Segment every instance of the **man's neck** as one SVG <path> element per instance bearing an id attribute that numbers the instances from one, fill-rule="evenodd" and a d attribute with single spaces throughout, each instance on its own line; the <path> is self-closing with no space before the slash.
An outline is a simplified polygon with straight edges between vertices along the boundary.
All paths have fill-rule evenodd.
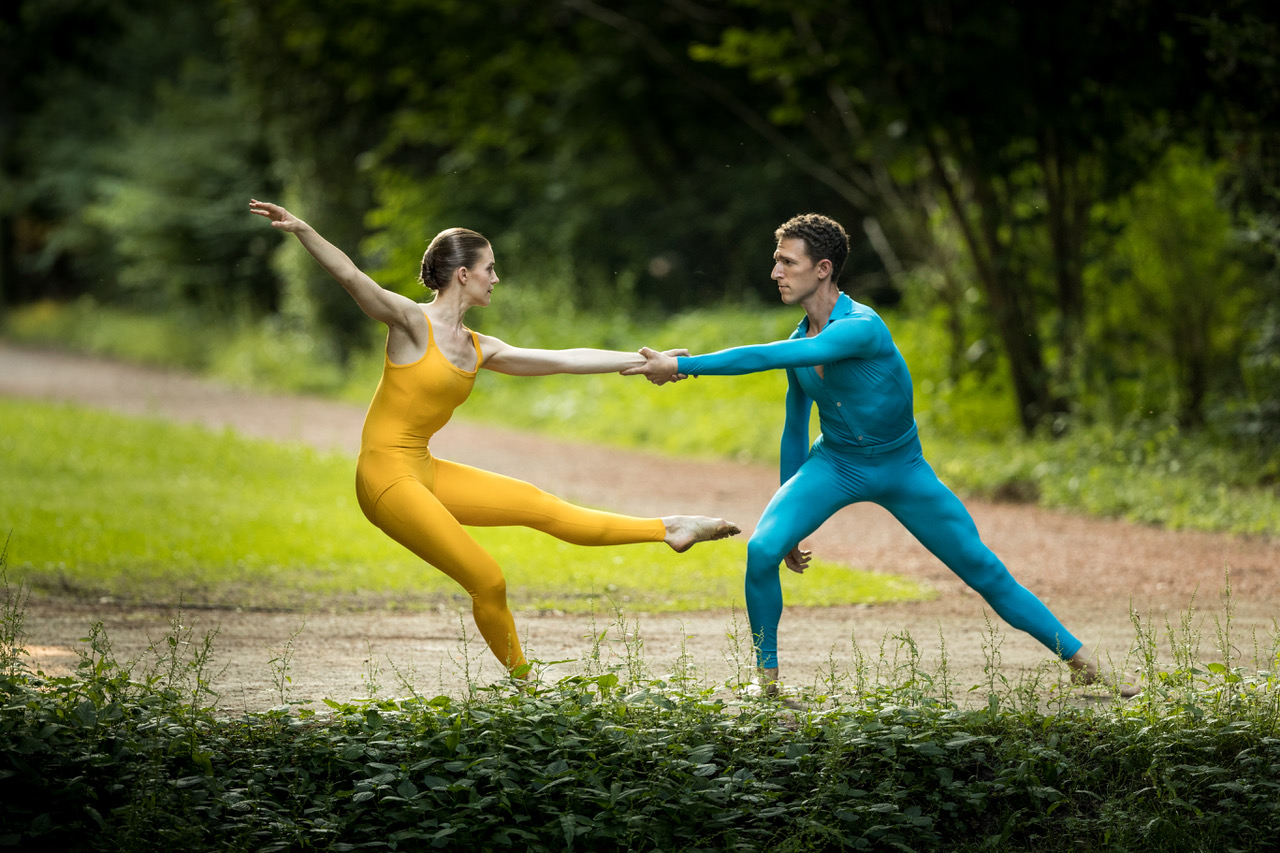
<path id="1" fill-rule="evenodd" d="M 828 281 L 801 304 L 807 315 L 809 327 L 809 336 L 816 335 L 824 328 L 840 295 L 840 291 L 833 282 Z"/>

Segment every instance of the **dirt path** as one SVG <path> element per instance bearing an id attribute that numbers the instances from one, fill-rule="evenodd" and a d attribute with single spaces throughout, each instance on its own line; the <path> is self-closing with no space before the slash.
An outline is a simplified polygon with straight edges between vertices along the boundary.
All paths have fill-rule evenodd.
<path id="1" fill-rule="evenodd" d="M 1253 655 L 1252 631 L 1269 632 L 1280 607 L 1280 541 L 1184 532 L 1088 519 L 1034 507 L 967 501 L 985 539 L 1023 583 L 1040 596 L 1076 635 L 1119 660 L 1133 641 L 1130 606 L 1163 626 L 1166 618 L 1176 624 L 1194 596 L 1206 657 L 1211 657 L 1225 571 L 1231 571 L 1238 652 Z M 456 613 L 271 613 L 219 610 L 188 613 L 197 633 L 217 628 L 215 666 L 226 668 L 215 682 L 228 709 L 275 705 L 280 693 L 270 661 L 290 648 L 291 699 L 357 699 L 376 684 L 382 695 L 401 695 L 408 680 L 424 693 L 459 693 L 466 682 L 461 637 L 474 629 Z M 941 635 L 953 674 L 964 687 L 984 681 L 985 604 L 878 508 L 858 505 L 839 513 L 812 538 L 809 546 L 826 559 L 922 580 L 939 590 L 935 601 L 876 607 L 789 608 L 779 631 L 787 680 L 808 685 L 833 660 L 843 669 L 849 661 L 851 632 L 873 660 L 883 637 L 909 632 L 930 662 L 937 658 Z M 648 515 L 694 512 L 731 517 L 749 533 L 777 482 L 773 467 L 723 463 L 699 463 L 566 442 L 454 420 L 432 443 L 440 455 L 525 479 L 569 499 L 624 512 Z M 190 376 L 0 343 L 0 395 L 69 401 L 123 412 L 231 428 L 247 435 L 302 442 L 355 455 L 364 408 L 320 399 L 249 393 Z M 131 657 L 168 632 L 171 613 L 161 608 L 130 609 L 104 604 L 45 599 L 32 601 L 27 612 L 28 645 L 38 665 L 50 669 L 74 663 L 73 649 L 93 621 L 103 621 L 119 658 Z M 734 629 L 731 613 L 711 612 L 681 615 L 637 614 L 647 665 L 656 674 L 685 651 L 710 679 L 723 679 L 735 665 L 726 634 Z M 590 622 L 582 617 L 542 613 L 517 613 L 530 655 L 547 661 L 588 655 Z M 1002 630 L 1002 671 L 1011 679 L 1045 661 L 1044 649 L 1025 635 Z M 468 649 L 484 683 L 498 675 L 473 638 Z M 616 654 L 626 654 L 617 631 L 610 638 Z"/>

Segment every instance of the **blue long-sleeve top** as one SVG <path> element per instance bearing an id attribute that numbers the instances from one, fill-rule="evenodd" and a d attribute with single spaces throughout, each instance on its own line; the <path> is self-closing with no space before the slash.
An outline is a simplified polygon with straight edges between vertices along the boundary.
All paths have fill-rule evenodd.
<path id="1" fill-rule="evenodd" d="M 731 348 L 707 355 L 678 357 L 678 371 L 690 375 L 736 375 L 785 368 L 788 381 L 785 423 L 781 440 L 780 475 L 784 484 L 797 471 L 809 452 L 809 424 L 813 403 L 818 406 L 821 434 L 817 440 L 839 451 L 872 456 L 901 446 L 916 436 L 912 383 L 908 369 L 884 322 L 874 310 L 840 294 L 824 329 L 810 338 L 807 316 L 787 340 Z M 815 368 L 820 365 L 824 370 L 821 378 Z"/>

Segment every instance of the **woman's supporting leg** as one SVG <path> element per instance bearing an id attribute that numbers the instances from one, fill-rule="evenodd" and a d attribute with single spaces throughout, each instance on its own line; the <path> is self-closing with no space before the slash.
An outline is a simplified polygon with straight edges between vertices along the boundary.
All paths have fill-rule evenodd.
<path id="1" fill-rule="evenodd" d="M 364 499 L 361 504 L 374 523 L 395 540 L 461 584 L 472 597 L 475 622 L 495 655 L 512 669 L 525 663 L 507 603 L 505 579 L 495 560 L 464 530 L 462 526 L 524 526 L 541 531 L 573 544 L 592 546 L 666 541 L 679 551 L 696 542 L 737 533 L 737 528 L 718 519 L 684 516 L 667 519 L 634 517 L 577 507 L 522 481 L 445 460 L 434 459 L 430 478 L 431 490 L 413 478 L 399 481 L 384 492 L 370 512 Z"/>
<path id="2" fill-rule="evenodd" d="M 395 483 L 383 493 L 372 510 L 372 521 L 389 536 L 419 557 L 459 583 L 471 596 L 474 621 L 490 650 L 508 670 L 516 670 L 526 663 L 506 597 L 506 582 L 497 563 L 462 527 L 431 491 L 415 480 L 406 479 Z"/>

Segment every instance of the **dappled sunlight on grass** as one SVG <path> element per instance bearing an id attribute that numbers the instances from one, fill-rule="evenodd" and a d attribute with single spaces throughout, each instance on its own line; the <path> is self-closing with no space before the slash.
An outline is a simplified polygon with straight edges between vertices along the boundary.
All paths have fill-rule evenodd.
<path id="1" fill-rule="evenodd" d="M 70 406 L 0 401 L 0 528 L 13 531 L 9 554 L 11 569 L 35 590 L 131 600 L 200 602 L 233 606 L 391 606 L 413 608 L 466 597 L 453 581 L 408 553 L 367 522 L 355 503 L 351 458 L 150 419 L 135 419 Z M 471 531 L 505 569 L 512 606 L 584 611 L 605 600 L 648 611 L 727 608 L 741 603 L 745 544 L 738 540 L 703 544 L 680 556 L 660 544 L 598 548 L 576 547 L 525 529 L 489 528 Z M 901 579 L 820 563 L 785 588 L 791 604 L 865 603 L 923 597 L 928 591 Z"/>
<path id="2" fill-rule="evenodd" d="M 508 595 L 513 605 L 584 612 L 608 603 L 631 609 L 661 612 L 742 607 L 746 547 L 741 541 L 709 543 L 679 555 L 660 545 L 622 546 L 586 549 L 542 537 L 537 550 L 531 554 L 520 553 L 536 535 L 514 530 L 508 543 L 485 542 L 503 567 L 509 583 Z M 808 606 L 899 601 L 932 597 L 932 591 L 907 579 L 862 571 L 817 560 L 801 578 L 783 570 L 783 587 L 789 606 Z M 544 577 L 548 566 L 554 566 L 559 586 L 548 588 L 548 579 Z"/>

